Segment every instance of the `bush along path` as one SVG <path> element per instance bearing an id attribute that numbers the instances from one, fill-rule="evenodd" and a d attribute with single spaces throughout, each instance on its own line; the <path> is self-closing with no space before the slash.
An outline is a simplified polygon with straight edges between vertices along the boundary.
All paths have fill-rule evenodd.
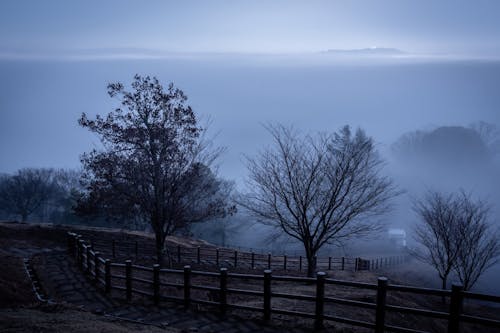
<path id="1" fill-rule="evenodd" d="M 182 306 L 172 303 L 162 303 L 160 307 L 149 304 L 130 304 L 119 299 L 105 296 L 96 286 L 91 276 L 82 274 L 75 262 L 68 254 L 59 252 L 38 254 L 33 260 L 33 266 L 39 277 L 41 282 L 49 297 L 55 301 L 73 304 L 91 312 L 147 325 L 153 325 L 159 327 L 169 327 L 176 328 L 183 332 L 246 332 L 250 333 L 267 332 L 276 332 L 299 333 L 307 331 L 299 328 L 291 328 L 273 327 L 258 321 L 242 320 L 236 317 L 221 317 L 216 314 L 186 310 Z"/>

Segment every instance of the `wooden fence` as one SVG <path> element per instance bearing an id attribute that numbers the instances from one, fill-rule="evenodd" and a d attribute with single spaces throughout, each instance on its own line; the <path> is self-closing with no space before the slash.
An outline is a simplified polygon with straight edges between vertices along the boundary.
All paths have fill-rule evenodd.
<path id="1" fill-rule="evenodd" d="M 223 316 L 229 308 L 263 313 L 263 320 L 270 320 L 273 314 L 314 319 L 315 330 L 323 329 L 325 322 L 334 322 L 368 328 L 378 333 L 384 332 L 423 333 L 427 331 L 385 323 L 389 312 L 445 320 L 448 333 L 458 333 L 461 325 L 468 323 L 500 330 L 500 320 L 476 316 L 462 312 L 465 299 L 487 302 L 500 303 L 500 296 L 488 295 L 464 291 L 460 285 L 453 285 L 451 290 L 431 289 L 389 284 L 387 278 L 379 277 L 376 284 L 346 281 L 327 278 L 325 272 L 318 272 L 316 278 L 310 278 L 272 275 L 272 270 L 265 269 L 262 275 L 230 273 L 227 268 L 220 268 L 220 272 L 194 271 L 187 265 L 181 270 L 161 268 L 156 264 L 151 267 L 133 265 L 131 260 L 127 260 L 123 263 L 116 263 L 103 257 L 78 235 L 73 233 L 68 233 L 68 251 L 75 259 L 80 268 L 84 271 L 108 294 L 114 289 L 123 292 L 127 301 L 131 302 L 133 294 L 150 299 L 158 306 L 163 301 L 172 301 L 182 303 L 186 309 L 196 304 L 216 307 Z M 389 304 L 387 300 L 390 292 L 408 293 L 428 296 L 437 296 L 445 299 L 449 305 L 448 311 L 440 311 Z M 347 305 L 359 309 L 364 309 L 372 313 L 372 320 L 361 320 L 340 316 L 324 310 L 328 304 Z M 355 300 L 337 297 L 331 291 L 342 286 L 375 292 L 373 302 Z M 281 308 L 272 306 L 272 300 L 279 299 L 313 302 L 313 311 L 297 311 L 294 307 Z M 228 301 L 231 294 L 236 294 L 259 299 L 258 305 L 246 305 Z M 229 288 L 228 279 L 235 280 L 254 281 L 259 288 L 243 289 Z M 296 290 L 295 286 L 306 285 L 314 292 L 307 294 L 292 294 L 281 291 L 279 287 L 286 284 L 285 291 Z M 196 276 L 217 280 L 217 286 L 196 283 Z M 195 293 L 198 289 L 213 297 L 206 299 L 199 299 Z M 175 282 L 167 281 L 165 277 L 175 277 Z M 176 293 L 166 293 L 167 289 L 181 291 Z"/>
<path id="2" fill-rule="evenodd" d="M 307 271 L 308 264 L 306 258 L 302 256 L 277 255 L 269 253 L 241 251 L 227 248 L 203 247 L 190 247 L 178 245 L 165 247 L 173 260 L 179 264 L 202 264 L 220 267 L 259 269 L 271 269 L 287 271 Z M 357 257 L 316 257 L 316 269 L 321 270 L 374 270 L 392 267 L 408 262 L 409 258 L 407 254 L 391 256 L 368 259 Z M 155 258 L 154 241 L 147 245 L 136 241 L 119 241 L 114 239 L 109 242 L 103 242 L 99 240 L 91 240 L 92 247 L 110 255 L 113 259 L 126 257 L 131 258 L 146 257 Z"/>

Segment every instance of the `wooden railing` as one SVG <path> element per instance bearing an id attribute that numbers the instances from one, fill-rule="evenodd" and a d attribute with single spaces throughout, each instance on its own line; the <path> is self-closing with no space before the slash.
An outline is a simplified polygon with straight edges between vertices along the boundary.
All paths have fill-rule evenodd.
<path id="1" fill-rule="evenodd" d="M 417 316 L 429 319 L 445 321 L 444 329 L 449 333 L 458 333 L 462 325 L 467 324 L 481 325 L 481 333 L 488 327 L 498 332 L 500 328 L 500 320 L 472 315 L 463 311 L 465 300 L 473 300 L 500 304 L 500 296 L 488 295 L 463 291 L 462 286 L 454 285 L 451 290 L 431 289 L 389 284 L 385 277 L 379 277 L 376 284 L 340 280 L 328 278 L 325 272 L 318 272 L 315 278 L 284 276 L 275 276 L 268 268 L 261 274 L 242 274 L 229 272 L 227 268 L 222 268 L 217 272 L 195 271 L 188 264 L 182 269 L 165 269 L 156 264 L 151 267 L 146 267 L 132 264 L 132 260 L 127 260 L 123 263 L 117 263 L 103 257 L 78 235 L 73 233 L 68 233 L 68 250 L 80 268 L 100 287 L 108 294 L 114 290 L 123 292 L 128 303 L 132 301 L 133 295 L 151 300 L 155 305 L 159 305 L 164 301 L 178 302 L 188 309 L 194 304 L 216 307 L 223 316 L 229 308 L 262 313 L 264 320 L 270 320 L 273 314 L 313 319 L 316 331 L 322 329 L 326 323 L 333 322 L 372 329 L 375 333 L 384 332 L 422 333 L 426 331 L 412 327 L 404 327 L 405 322 L 396 324 L 386 322 L 386 317 L 392 313 Z M 408 294 L 442 298 L 444 302 L 440 310 L 433 310 L 402 305 L 389 304 L 391 293 Z M 333 305 L 337 311 L 340 306 L 348 306 L 365 311 L 363 319 L 347 317 L 325 309 Z M 365 300 L 354 300 L 341 295 L 340 289 L 345 287 L 361 290 L 365 295 L 374 294 Z M 297 308 L 295 304 L 284 303 L 282 307 L 272 305 L 278 299 L 305 302 L 314 305 Z M 245 285 L 245 289 L 230 287 L 229 280 L 234 284 L 239 281 Z M 242 301 L 248 299 L 256 300 L 250 305 Z M 290 290 L 302 290 L 302 293 L 290 293 Z"/>
<path id="2" fill-rule="evenodd" d="M 300 272 L 307 271 L 308 264 L 306 258 L 302 256 L 278 255 L 270 253 L 240 251 L 228 248 L 202 247 L 190 247 L 178 245 L 166 247 L 172 259 L 179 264 L 206 264 L 219 267 L 223 266 L 234 268 L 238 267 L 252 269 L 277 269 L 285 271 L 296 271 Z M 368 259 L 357 257 L 316 257 L 316 269 L 321 270 L 375 270 L 393 267 L 408 262 L 410 256 L 406 254 L 390 256 Z M 114 239 L 106 242 L 98 240 L 91 240 L 92 247 L 110 255 L 113 259 L 125 257 L 155 257 L 154 241 L 149 246 L 137 241 L 119 241 Z"/>

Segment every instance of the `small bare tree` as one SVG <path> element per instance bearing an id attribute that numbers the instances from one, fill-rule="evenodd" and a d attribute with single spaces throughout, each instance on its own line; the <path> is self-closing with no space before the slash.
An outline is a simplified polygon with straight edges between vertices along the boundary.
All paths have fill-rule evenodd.
<path id="1" fill-rule="evenodd" d="M 376 151 L 372 139 L 366 136 L 362 129 L 353 134 L 348 125 L 332 135 L 322 134 L 302 137 L 297 131 L 280 126 L 267 127 L 274 140 L 274 146 L 266 149 L 254 158 L 248 158 L 249 187 L 254 191 L 239 203 L 264 222 L 278 228 L 303 244 L 308 264 L 308 275 L 312 276 L 316 268 L 315 256 L 322 246 L 355 235 L 365 234 L 380 228 L 381 224 L 369 218 L 386 212 L 389 207 L 389 200 L 397 194 L 392 181 L 380 174 L 382 161 Z"/>
<path id="2" fill-rule="evenodd" d="M 433 191 L 429 191 L 424 198 L 415 202 L 414 209 L 416 213 L 420 216 L 421 223 L 416 226 L 414 232 L 415 240 L 422 245 L 425 250 L 417 249 L 412 251 L 415 257 L 423 262 L 428 264 L 435 268 L 442 283 L 442 289 L 446 289 L 448 278 L 457 260 L 462 241 L 457 232 L 458 219 L 457 212 L 459 209 L 459 204 L 452 195 L 446 196 L 438 192 Z"/>
<path id="3" fill-rule="evenodd" d="M 490 208 L 486 202 L 480 200 L 476 201 L 471 200 L 470 196 L 462 193 L 461 198 L 461 216 L 458 232 L 462 242 L 454 269 L 465 290 L 472 288 L 482 274 L 489 268 L 497 263 L 500 255 L 500 249 L 499 234 L 488 221 Z"/>
<path id="4" fill-rule="evenodd" d="M 472 288 L 482 274 L 490 267 L 496 263 L 500 253 L 500 244 L 498 240 L 498 233 L 494 231 L 488 221 L 489 213 L 489 206 L 481 200 L 474 201 L 469 193 L 462 191 L 455 194 L 446 195 L 435 191 L 429 191 L 423 199 L 416 202 L 414 209 L 423 222 L 415 227 L 415 240 L 422 245 L 425 250 L 415 250 L 414 255 L 422 261 L 431 265 L 436 269 L 441 280 L 443 289 L 447 289 L 447 280 L 451 272 L 455 271 L 465 290 Z"/>

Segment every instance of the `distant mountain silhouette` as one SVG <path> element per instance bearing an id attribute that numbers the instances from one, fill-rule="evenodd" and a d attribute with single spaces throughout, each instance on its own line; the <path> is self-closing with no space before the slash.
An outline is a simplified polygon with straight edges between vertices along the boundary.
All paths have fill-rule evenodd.
<path id="1" fill-rule="evenodd" d="M 405 52 L 395 48 L 381 48 L 376 47 L 372 48 L 352 49 L 330 49 L 322 53 L 340 55 L 396 55 L 405 54 Z"/>

